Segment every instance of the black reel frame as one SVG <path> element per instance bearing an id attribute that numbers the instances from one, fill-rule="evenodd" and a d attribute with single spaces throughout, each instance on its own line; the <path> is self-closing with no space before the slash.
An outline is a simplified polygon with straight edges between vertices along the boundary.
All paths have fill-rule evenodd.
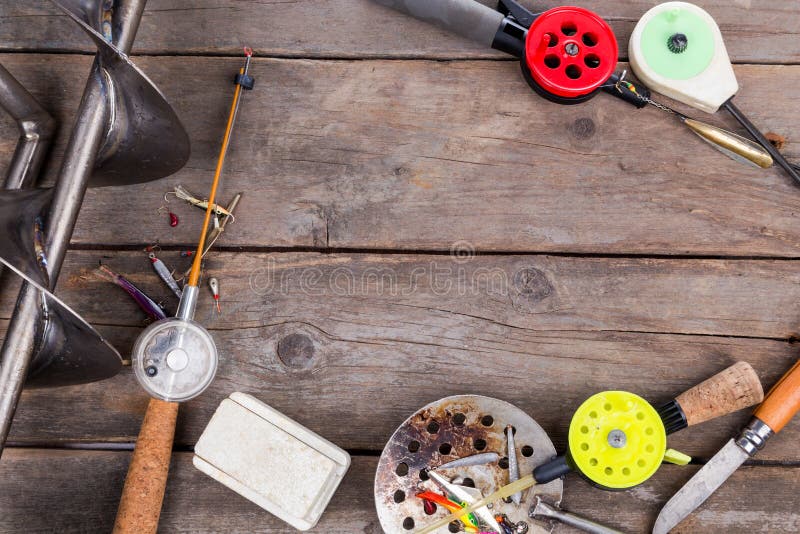
<path id="1" fill-rule="evenodd" d="M 566 105 L 580 104 L 589 100 L 597 95 L 600 91 L 604 91 L 641 109 L 646 106 L 650 97 L 650 91 L 644 85 L 637 83 L 634 90 L 627 84 L 618 83 L 624 79 L 625 73 L 612 75 L 608 80 L 595 90 L 578 97 L 563 97 L 549 92 L 535 81 L 528 65 L 525 53 L 525 43 L 527 34 L 532 24 L 544 12 L 534 13 L 530 11 L 515 0 L 499 0 L 497 10 L 505 17 L 492 42 L 492 48 L 505 52 L 519 59 L 523 76 L 532 89 L 539 95 L 555 103 Z"/>

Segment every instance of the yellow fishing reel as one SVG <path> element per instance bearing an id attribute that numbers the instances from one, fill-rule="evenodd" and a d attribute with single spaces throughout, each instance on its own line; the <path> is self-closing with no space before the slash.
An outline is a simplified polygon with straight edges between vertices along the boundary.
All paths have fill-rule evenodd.
<path id="1" fill-rule="evenodd" d="M 568 434 L 568 461 L 574 469 L 596 485 L 606 489 L 626 489 L 645 482 L 655 473 L 663 461 L 683 465 L 688 464 L 691 458 L 677 451 L 667 448 L 666 429 L 656 409 L 644 399 L 632 393 L 621 391 L 608 391 L 594 394 L 578 408 L 571 421 Z"/>

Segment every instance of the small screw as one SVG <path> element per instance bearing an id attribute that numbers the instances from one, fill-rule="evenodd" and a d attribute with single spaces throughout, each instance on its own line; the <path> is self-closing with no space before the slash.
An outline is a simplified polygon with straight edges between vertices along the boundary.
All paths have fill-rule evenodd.
<path id="1" fill-rule="evenodd" d="M 152 365 L 145 368 L 146 373 L 149 377 L 153 377 L 157 375 L 158 374 L 158 370 L 154 365 L 153 367 Z"/>
<path id="2" fill-rule="evenodd" d="M 579 48 L 577 44 L 573 43 L 567 43 L 565 46 L 565 50 L 568 55 L 571 56 L 576 56 L 579 52 Z"/>
<path id="3" fill-rule="evenodd" d="M 614 448 L 621 448 L 625 447 L 627 441 L 627 437 L 625 433 L 621 430 L 613 430 L 608 433 L 607 439 L 610 446 Z"/>

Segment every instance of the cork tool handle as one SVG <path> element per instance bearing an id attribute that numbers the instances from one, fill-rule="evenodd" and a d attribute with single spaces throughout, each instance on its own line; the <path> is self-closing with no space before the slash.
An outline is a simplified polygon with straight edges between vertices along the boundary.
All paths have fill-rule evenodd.
<path id="1" fill-rule="evenodd" d="M 151 398 L 148 406 L 136 444 L 128 471 L 113 530 L 114 534 L 155 534 L 157 530 L 168 474 L 179 404 Z"/>
<path id="2" fill-rule="evenodd" d="M 769 392 L 766 399 L 757 409 L 754 415 L 769 426 L 775 433 L 779 432 L 793 417 L 800 409 L 800 361 L 798 361 L 778 382 Z"/>
<path id="3" fill-rule="evenodd" d="M 681 394 L 673 401 L 659 408 L 667 433 L 671 433 L 757 404 L 762 401 L 764 394 L 759 378 L 752 367 L 746 361 L 737 363 Z"/>

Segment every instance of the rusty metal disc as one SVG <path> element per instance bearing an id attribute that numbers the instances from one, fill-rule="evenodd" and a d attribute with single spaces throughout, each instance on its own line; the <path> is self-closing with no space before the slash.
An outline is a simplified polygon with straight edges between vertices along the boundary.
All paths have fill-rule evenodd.
<path id="1" fill-rule="evenodd" d="M 377 513 L 383 530 L 388 534 L 408 534 L 450 513 L 439 506 L 432 515 L 426 515 L 422 500 L 416 497 L 417 493 L 428 490 L 440 493 L 439 488 L 425 476 L 424 469 L 435 467 L 456 459 L 486 452 L 499 453 L 500 461 L 485 465 L 443 470 L 439 472 L 449 479 L 462 478 L 465 485 L 473 485 L 485 496 L 509 483 L 505 429 L 510 423 L 515 429 L 514 438 L 521 477 L 530 474 L 535 467 L 554 457 L 556 452 L 552 442 L 539 424 L 519 408 L 498 399 L 474 395 L 459 395 L 445 398 L 425 406 L 406 420 L 395 432 L 384 449 L 377 468 L 374 490 Z M 527 515 L 537 495 L 544 496 L 549 502 L 560 503 L 564 483 L 559 479 L 546 484 L 535 486 L 523 493 L 521 504 L 498 502 L 491 508 L 495 515 L 505 514 L 512 523 L 528 522 L 530 533 L 551 532 L 552 525 L 531 520 Z M 453 531 L 447 526 L 437 529 L 436 534 L 446 534 Z"/>

